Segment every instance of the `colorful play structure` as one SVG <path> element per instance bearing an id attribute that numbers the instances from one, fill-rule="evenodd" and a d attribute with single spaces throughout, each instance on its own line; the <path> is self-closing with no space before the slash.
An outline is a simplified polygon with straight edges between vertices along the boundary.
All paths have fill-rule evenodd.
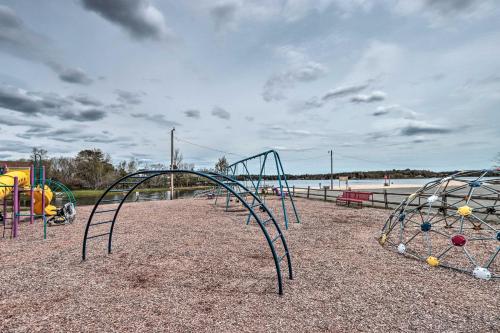
<path id="1" fill-rule="evenodd" d="M 283 293 L 283 279 L 282 266 L 286 264 L 289 279 L 293 279 L 291 258 L 285 237 L 276 218 L 253 188 L 246 187 L 242 182 L 227 174 L 186 170 L 175 169 L 171 170 L 144 170 L 133 173 L 119 179 L 108 188 L 104 192 L 97 201 L 88 219 L 84 234 L 82 248 L 82 260 L 86 260 L 89 240 L 107 239 L 107 253 L 111 254 L 112 248 L 113 230 L 123 204 L 130 200 L 131 194 L 142 184 L 153 178 L 166 175 L 183 174 L 188 174 L 200 177 L 211 182 L 217 187 L 221 188 L 235 198 L 254 220 L 261 231 L 269 247 L 275 265 L 279 295 Z"/>
<path id="2" fill-rule="evenodd" d="M 430 182 L 406 198 L 390 216 L 383 227 L 379 240 L 380 244 L 395 250 L 400 254 L 422 260 L 432 267 L 441 266 L 471 274 L 477 278 L 486 280 L 495 279 L 500 279 L 500 234 L 500 179 L 498 170 L 484 170 L 459 172 L 450 176 Z"/>
<path id="3" fill-rule="evenodd" d="M 3 226 L 3 238 L 10 229 L 10 237 L 15 238 L 18 236 L 20 223 L 27 220 L 31 224 L 35 223 L 35 219 L 40 218 L 43 220 L 43 236 L 45 240 L 47 236 L 47 225 L 59 225 L 72 222 L 76 213 L 76 201 L 71 191 L 65 186 L 59 182 L 45 178 L 45 168 L 39 155 L 35 155 L 34 163 L 26 162 L 15 162 L 14 166 L 6 163 L 0 164 L 0 201 L 2 202 L 0 214 L 0 222 Z M 62 193 L 65 197 L 66 202 L 60 210 L 52 204 L 54 199 L 55 193 Z M 27 200 L 29 204 L 23 205 Z"/>
<path id="4" fill-rule="evenodd" d="M 286 202 L 289 201 L 296 224 L 301 222 L 289 187 L 284 169 L 278 152 L 274 150 L 269 150 L 237 161 L 228 166 L 226 172 L 231 178 L 240 180 L 252 191 L 255 196 L 265 202 L 268 191 L 280 198 L 281 206 L 285 229 L 289 228 L 289 217 Z M 225 199 L 226 210 L 228 210 L 229 206 L 232 201 L 230 192 L 219 186 L 215 194 L 215 204 L 217 204 L 217 200 L 224 192 L 226 200 Z M 278 186 L 266 186 L 266 179 L 276 179 Z M 252 171 L 250 163 L 258 161 L 257 169 Z M 246 223 L 250 223 L 252 216 L 249 212 Z M 256 203 L 254 198 L 251 205 Z M 270 168 L 267 164 L 271 164 Z M 271 172 L 266 171 L 270 169 Z"/>

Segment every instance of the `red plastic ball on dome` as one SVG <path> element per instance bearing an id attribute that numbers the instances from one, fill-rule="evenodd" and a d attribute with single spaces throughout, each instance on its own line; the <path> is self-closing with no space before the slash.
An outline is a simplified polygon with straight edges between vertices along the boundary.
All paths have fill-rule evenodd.
<path id="1" fill-rule="evenodd" d="M 451 239 L 451 241 L 454 246 L 458 246 L 460 247 L 465 245 L 466 244 L 466 240 L 465 236 L 461 235 L 454 235 Z"/>

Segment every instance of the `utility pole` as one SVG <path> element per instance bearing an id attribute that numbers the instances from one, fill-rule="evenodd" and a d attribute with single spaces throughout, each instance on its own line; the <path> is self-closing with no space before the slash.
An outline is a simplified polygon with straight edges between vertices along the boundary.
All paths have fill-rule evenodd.
<path id="1" fill-rule="evenodd" d="M 171 162 L 170 169 L 173 170 L 174 170 L 174 136 L 175 126 L 171 131 Z M 171 173 L 170 178 L 170 184 L 171 200 L 173 200 L 174 196 L 174 175 L 175 174 Z"/>
<path id="2" fill-rule="evenodd" d="M 331 166 L 330 175 L 331 185 L 330 189 L 333 190 L 333 149 L 328 151 L 330 154 L 330 161 Z"/>

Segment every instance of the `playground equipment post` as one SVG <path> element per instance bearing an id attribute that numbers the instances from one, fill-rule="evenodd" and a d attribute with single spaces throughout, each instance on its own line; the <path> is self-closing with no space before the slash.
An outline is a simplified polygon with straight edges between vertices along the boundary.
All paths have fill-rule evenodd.
<path id="1" fill-rule="evenodd" d="M 171 131 L 171 162 L 170 169 L 173 170 L 174 168 L 174 136 L 175 126 Z M 173 172 L 170 176 L 170 184 L 171 198 L 169 199 L 173 200 L 174 192 L 174 176 Z"/>

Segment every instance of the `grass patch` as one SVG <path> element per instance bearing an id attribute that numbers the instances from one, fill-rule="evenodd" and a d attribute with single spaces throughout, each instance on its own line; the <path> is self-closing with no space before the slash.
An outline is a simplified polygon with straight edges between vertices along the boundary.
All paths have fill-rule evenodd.
<path id="1" fill-rule="evenodd" d="M 105 190 L 71 190 L 76 199 L 81 198 L 96 197 L 101 195 Z M 193 186 L 191 187 L 175 187 L 174 191 L 191 191 L 208 189 L 213 186 Z M 170 188 L 140 188 L 136 190 L 142 193 L 161 192 L 165 192 L 170 190 Z"/>

